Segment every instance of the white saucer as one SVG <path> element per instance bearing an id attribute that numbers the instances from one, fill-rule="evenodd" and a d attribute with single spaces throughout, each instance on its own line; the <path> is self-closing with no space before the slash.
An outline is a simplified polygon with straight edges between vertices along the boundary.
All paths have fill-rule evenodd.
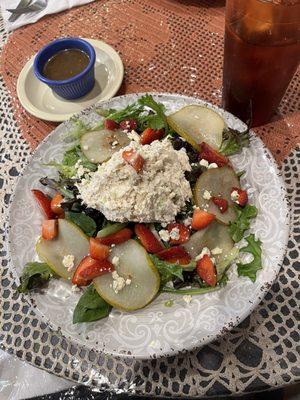
<path id="1" fill-rule="evenodd" d="M 102 41 L 91 39 L 86 39 L 94 48 L 96 53 L 95 76 L 96 81 L 93 90 L 84 97 L 74 100 L 66 100 L 58 96 L 45 84 L 41 82 L 35 77 L 33 67 L 34 55 L 26 64 L 23 68 L 18 78 L 17 85 L 17 91 L 18 97 L 23 107 L 31 114 L 41 119 L 56 122 L 61 122 L 67 120 L 74 114 L 79 112 L 90 105 L 105 100 L 107 100 L 114 96 L 120 87 L 123 79 L 124 71 L 122 60 L 116 51 L 110 46 Z"/>

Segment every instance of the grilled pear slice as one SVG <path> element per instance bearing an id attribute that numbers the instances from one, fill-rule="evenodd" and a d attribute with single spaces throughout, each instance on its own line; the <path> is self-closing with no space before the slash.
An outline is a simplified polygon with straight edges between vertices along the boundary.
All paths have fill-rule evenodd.
<path id="1" fill-rule="evenodd" d="M 231 192 L 233 187 L 240 188 L 239 180 L 233 169 L 227 166 L 207 170 L 202 174 L 201 174 L 196 183 L 194 189 L 194 200 L 196 205 L 201 209 L 206 209 L 210 213 L 215 214 L 217 220 L 222 223 L 227 225 L 236 219 L 236 213 L 232 207 L 233 203 L 231 199 Z M 221 213 L 220 209 L 214 204 L 212 200 L 208 200 L 203 197 L 205 191 L 210 192 L 211 196 L 220 197 L 228 201 L 229 206 L 227 211 L 225 213 Z"/>
<path id="2" fill-rule="evenodd" d="M 176 112 L 168 116 L 167 120 L 172 129 L 191 144 L 196 150 L 200 151 L 200 143 L 205 142 L 217 151 L 222 143 L 223 131 L 226 127 L 225 121 L 223 119 L 218 113 L 209 108 L 198 105 L 190 105 L 182 108 Z"/>
<path id="3" fill-rule="evenodd" d="M 130 284 L 125 284 L 123 288 L 116 292 L 113 287 L 113 273 L 109 273 L 98 277 L 93 280 L 94 286 L 101 297 L 112 306 L 121 310 L 130 311 L 136 310 L 144 307 L 153 299 L 158 292 L 160 285 L 160 276 L 157 270 L 144 248 L 136 240 L 129 240 L 114 247 L 111 252 L 110 260 L 118 259 L 118 263 L 114 263 L 117 274 L 125 280 L 131 280 Z"/>
<path id="4" fill-rule="evenodd" d="M 108 160 L 113 154 L 122 148 L 128 145 L 130 141 L 126 133 L 120 130 L 111 131 L 113 130 L 102 129 L 97 131 L 91 131 L 84 134 L 81 138 L 80 144 L 81 146 L 81 150 L 88 160 L 94 163 L 101 163 Z"/>
<path id="5" fill-rule="evenodd" d="M 80 262 L 89 252 L 89 240 L 80 228 L 71 222 L 65 219 L 58 219 L 58 236 L 52 240 L 46 240 L 40 237 L 36 245 L 36 250 L 39 258 L 49 265 L 50 268 L 59 276 L 65 279 L 71 279 L 76 267 Z M 62 262 L 65 255 L 74 255 L 74 268 L 69 272 Z"/>

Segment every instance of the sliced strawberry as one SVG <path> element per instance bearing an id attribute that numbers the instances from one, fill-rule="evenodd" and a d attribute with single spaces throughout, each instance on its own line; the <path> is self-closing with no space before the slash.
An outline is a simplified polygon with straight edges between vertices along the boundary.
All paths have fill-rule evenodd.
<path id="1" fill-rule="evenodd" d="M 42 238 L 46 240 L 51 240 L 55 238 L 58 234 L 58 220 L 56 219 L 51 219 L 47 220 L 44 220 L 42 224 Z"/>
<path id="2" fill-rule="evenodd" d="M 201 210 L 198 208 L 197 207 L 194 211 L 192 221 L 192 229 L 197 230 L 198 230 L 202 229 L 206 227 L 215 219 L 215 215 L 203 210 Z"/>
<path id="3" fill-rule="evenodd" d="M 123 151 L 122 156 L 123 159 L 130 165 L 134 168 L 137 173 L 141 171 L 143 167 L 144 163 L 144 159 L 137 153 L 135 149 L 131 149 Z"/>
<path id="4" fill-rule="evenodd" d="M 151 128 L 147 128 L 142 132 L 140 141 L 142 145 L 150 144 L 151 143 L 156 140 L 160 140 L 164 135 L 165 133 L 163 129 L 157 130 L 155 130 Z"/>
<path id="5" fill-rule="evenodd" d="M 200 143 L 201 151 L 199 155 L 201 159 L 205 159 L 206 160 L 210 163 L 215 163 L 220 167 L 227 165 L 229 162 L 228 158 L 227 158 L 219 153 L 207 144 L 204 142 Z"/>
<path id="6" fill-rule="evenodd" d="M 60 218 L 64 218 L 64 211 L 61 206 L 61 202 L 62 203 L 64 199 L 62 195 L 58 193 L 52 198 L 51 203 L 51 208 L 52 212 Z"/>
<path id="7" fill-rule="evenodd" d="M 132 237 L 133 232 L 128 228 L 124 228 L 119 231 L 115 233 L 105 237 L 96 238 L 99 242 L 100 243 L 109 246 L 113 244 L 119 244 L 124 242 L 128 240 Z"/>
<path id="8" fill-rule="evenodd" d="M 191 259 L 190 255 L 187 252 L 182 246 L 177 246 L 166 249 L 165 249 L 156 254 L 161 259 L 171 263 L 176 263 L 185 265 L 189 263 Z"/>
<path id="9" fill-rule="evenodd" d="M 86 280 L 82 278 L 77 275 L 76 277 L 74 273 L 74 275 L 72 279 L 72 284 L 73 284 L 79 287 L 86 286 L 88 286 L 89 285 L 91 281 L 90 280 Z"/>
<path id="10" fill-rule="evenodd" d="M 76 269 L 76 270 L 72 279 L 72 283 L 78 286 L 85 286 L 93 279 L 104 274 L 111 272 L 114 270 L 113 264 L 107 260 L 96 260 L 89 256 L 85 256 L 82 260 Z"/>
<path id="11" fill-rule="evenodd" d="M 104 125 L 105 129 L 109 130 L 113 130 L 111 131 L 118 129 L 119 127 L 118 123 L 113 120 L 109 119 L 107 119 L 104 121 Z"/>
<path id="12" fill-rule="evenodd" d="M 191 261 L 191 257 L 189 256 L 184 257 L 179 258 L 177 257 L 168 259 L 167 262 L 169 263 L 183 265 L 188 265 Z"/>
<path id="13" fill-rule="evenodd" d="M 248 200 L 248 198 L 247 191 L 245 190 L 240 189 L 235 187 L 233 187 L 231 193 L 232 196 L 234 192 L 237 192 L 237 199 L 233 201 L 240 206 L 243 207 L 247 204 Z"/>
<path id="14" fill-rule="evenodd" d="M 151 231 L 150 229 L 143 224 L 136 224 L 134 229 L 137 236 L 143 246 L 146 250 L 147 252 L 152 253 L 157 253 L 165 249 L 164 248 L 164 247 Z"/>
<path id="15" fill-rule="evenodd" d="M 178 223 L 172 223 L 167 226 L 167 229 L 171 235 L 170 234 L 170 238 L 169 243 L 174 245 L 178 244 L 182 244 L 188 241 L 188 240 L 190 236 L 190 229 L 186 226 L 184 224 Z M 178 239 L 172 238 L 172 230 L 174 233 L 174 231 L 178 233 Z"/>
<path id="16" fill-rule="evenodd" d="M 98 238 L 90 238 L 90 255 L 93 259 L 98 260 L 103 260 L 108 258 L 110 250 L 109 246 L 106 245 L 101 243 Z"/>
<path id="17" fill-rule="evenodd" d="M 119 125 L 121 129 L 125 131 L 130 132 L 133 130 L 136 130 L 137 126 L 137 121 L 133 119 L 129 119 L 121 121 Z"/>
<path id="18" fill-rule="evenodd" d="M 228 207 L 228 201 L 225 199 L 218 197 L 214 197 L 214 195 L 211 199 L 213 202 L 219 209 L 221 213 L 225 213 L 227 211 Z"/>
<path id="19" fill-rule="evenodd" d="M 197 262 L 196 267 L 196 271 L 202 280 L 210 286 L 216 286 L 217 282 L 217 277 L 215 267 L 210 257 L 206 254 L 198 261 Z"/>
<path id="20" fill-rule="evenodd" d="M 51 209 L 51 199 L 42 192 L 40 190 L 32 189 L 31 191 L 35 198 L 40 208 L 44 213 L 47 219 L 51 219 L 55 217 L 55 215 Z"/>

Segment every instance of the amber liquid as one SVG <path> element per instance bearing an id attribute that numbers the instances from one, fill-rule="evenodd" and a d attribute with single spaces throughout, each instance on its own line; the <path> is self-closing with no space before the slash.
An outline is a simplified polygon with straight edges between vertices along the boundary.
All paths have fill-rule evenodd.
<path id="1" fill-rule="evenodd" d="M 78 49 L 67 49 L 58 52 L 47 61 L 44 67 L 43 71 L 43 75 L 50 80 L 54 80 L 58 81 L 65 80 L 69 79 L 81 73 L 88 65 L 90 60 L 88 55 L 84 52 Z"/>
<path id="2" fill-rule="evenodd" d="M 225 49 L 223 79 L 223 107 L 251 126 L 258 126 L 269 121 L 280 102 L 298 66 L 300 55 L 300 41 L 289 33 L 284 35 L 271 24 L 256 23 L 256 27 L 248 16 L 233 24 L 227 24 L 225 28 Z M 282 24 L 278 29 L 283 29 Z"/>

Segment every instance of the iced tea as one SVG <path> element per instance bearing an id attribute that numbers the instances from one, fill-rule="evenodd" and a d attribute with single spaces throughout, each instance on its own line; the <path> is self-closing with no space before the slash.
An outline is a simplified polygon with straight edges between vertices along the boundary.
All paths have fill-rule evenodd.
<path id="1" fill-rule="evenodd" d="M 280 102 L 299 63 L 300 57 L 300 1 L 279 2 L 280 4 L 268 1 L 256 0 L 227 0 L 225 35 L 224 66 L 223 77 L 223 102 L 224 108 L 240 118 L 245 122 L 253 126 L 257 126 L 269 121 Z"/>

